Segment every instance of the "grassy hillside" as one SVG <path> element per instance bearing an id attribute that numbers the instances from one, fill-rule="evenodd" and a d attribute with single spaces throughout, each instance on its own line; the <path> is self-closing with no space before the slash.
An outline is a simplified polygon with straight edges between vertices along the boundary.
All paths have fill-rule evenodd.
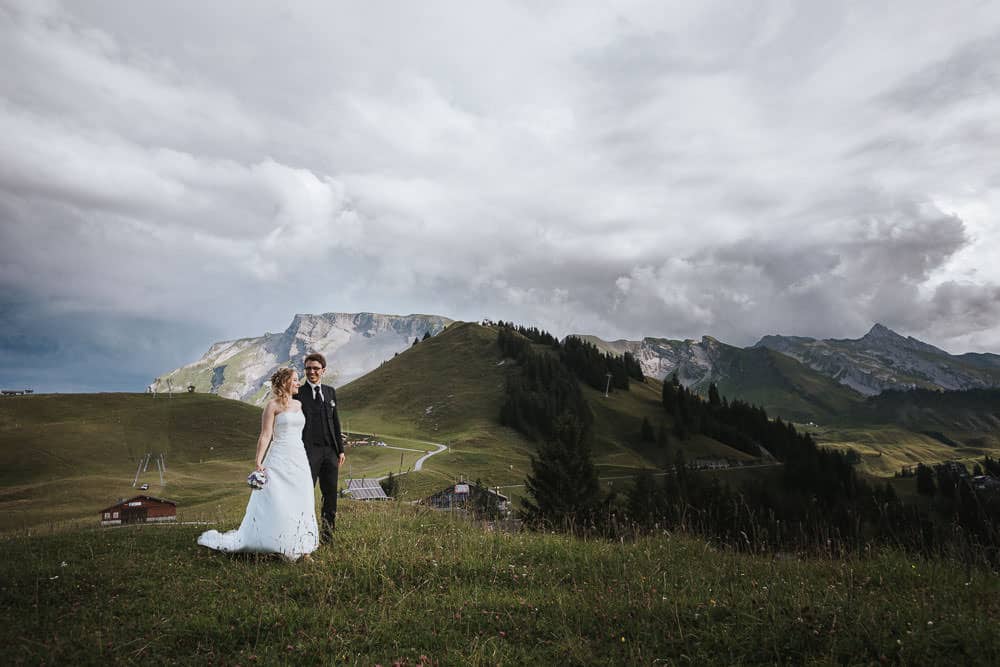
<path id="1" fill-rule="evenodd" d="M 530 468 L 530 457 L 537 447 L 519 433 L 498 423 L 508 372 L 516 372 L 511 360 L 502 359 L 496 340 L 496 329 L 472 323 L 457 323 L 435 336 L 419 343 L 372 372 L 338 390 L 343 419 L 354 430 L 411 439 L 420 447 L 436 441 L 450 446 L 448 453 L 429 459 L 424 470 L 403 480 L 409 499 L 438 490 L 459 476 L 506 488 L 505 492 L 516 496 Z M 594 456 L 600 475 L 610 477 L 632 474 L 641 469 L 665 463 L 665 453 L 639 439 L 643 416 L 656 425 L 663 421 L 671 425 L 659 402 L 660 383 L 653 381 L 632 384 L 630 391 L 614 391 L 606 399 L 602 393 L 584 386 L 583 392 L 594 413 Z M 688 457 L 717 456 L 741 460 L 748 456 L 711 439 L 698 436 L 679 445 Z"/>
<path id="2" fill-rule="evenodd" d="M 11 397 L 0 400 L 0 533 L 22 530 L 38 531 L 74 525 L 96 524 L 98 511 L 121 498 L 141 493 L 133 484 L 139 460 L 148 452 L 156 456 L 163 452 L 167 467 L 164 487 L 153 460 L 137 482 L 150 484 L 147 494 L 177 501 L 180 521 L 203 520 L 221 503 L 234 499 L 245 504 L 248 491 L 244 479 L 252 466 L 261 413 L 260 408 L 206 393 L 155 397 L 144 394 L 84 394 Z M 343 476 L 374 477 L 409 468 L 424 450 L 409 442 L 388 439 L 389 444 L 402 448 L 358 447 L 351 450 Z"/>
<path id="3" fill-rule="evenodd" d="M 155 397 L 143 394 L 41 395 L 0 399 L 0 533 L 71 522 L 93 524 L 99 509 L 138 491 L 131 486 L 137 463 L 145 453 L 164 454 L 169 469 L 163 488 L 153 462 L 139 481 L 151 484 L 149 493 L 178 501 L 181 520 L 198 520 L 228 497 L 245 499 L 244 476 L 251 466 L 260 413 L 256 406 L 198 393 Z M 508 372 L 517 372 L 511 361 L 500 358 L 495 329 L 459 322 L 438 335 L 416 345 L 338 392 L 345 427 L 359 433 L 374 433 L 397 448 L 359 448 L 350 452 L 342 478 L 405 472 L 436 442 L 448 445 L 447 453 L 429 459 L 422 471 L 404 476 L 405 499 L 423 498 L 461 477 L 503 487 L 506 494 L 519 497 L 536 445 L 498 422 Z M 743 378 L 739 395 L 761 403 L 796 400 L 828 410 L 845 410 L 848 416 L 805 426 L 824 445 L 857 450 L 862 456 L 862 470 L 873 475 L 890 475 L 906 465 L 956 459 L 970 461 L 1000 451 L 997 408 L 989 395 L 976 403 L 947 397 L 947 402 L 911 404 L 895 401 L 877 408 L 854 405 L 809 374 L 798 373 L 795 361 L 764 349 L 731 360 L 731 377 Z M 608 395 L 583 386 L 584 395 L 594 414 L 594 457 L 602 480 L 621 488 L 641 468 L 663 466 L 678 448 L 689 458 L 720 457 L 741 460 L 749 457 L 702 435 L 671 444 L 669 451 L 641 440 L 639 428 L 644 417 L 656 428 L 672 425 L 659 404 L 660 383 L 650 380 Z M 863 423 L 862 419 L 895 419 L 907 424 Z M 763 378 L 759 387 L 751 386 L 753 377 Z"/>
<path id="4" fill-rule="evenodd" d="M 855 409 L 862 401 L 861 396 L 826 376 L 816 372 L 788 356 L 763 348 L 732 349 L 718 369 L 725 377 L 718 383 L 719 393 L 731 399 L 737 398 L 765 408 L 770 415 L 798 422 L 825 421 Z"/>
<path id="5" fill-rule="evenodd" d="M 431 442 L 449 445 L 448 453 L 429 459 L 422 472 L 406 476 L 405 487 L 409 499 L 419 498 L 441 489 L 461 476 L 471 480 L 479 479 L 492 485 L 520 484 L 529 466 L 529 458 L 534 446 L 513 430 L 501 427 L 498 422 L 499 406 L 504 392 L 505 370 L 499 362 L 495 331 L 471 323 L 456 323 L 434 337 L 422 341 L 371 372 L 337 390 L 342 420 L 351 430 L 395 439 L 415 448 L 432 449 Z"/>
<path id="6" fill-rule="evenodd" d="M 177 394 L 170 398 L 139 394 L 80 394 L 76 395 L 38 395 L 0 399 L 0 531 L 55 525 L 69 521 L 96 522 L 97 512 L 122 497 L 138 493 L 132 486 L 139 460 L 148 452 L 155 456 L 163 453 L 167 466 L 166 484 L 163 488 L 153 460 L 138 481 L 151 484 L 147 493 L 177 501 L 184 509 L 211 503 L 245 488 L 242 479 L 251 466 L 260 417 L 259 408 L 205 394 Z"/>
<path id="7" fill-rule="evenodd" d="M 138 526 L 4 540 L 0 572 L 0 636 L 6 659 L 16 664 L 407 664 L 411 665 L 748 664 L 997 664 L 1000 659 L 1000 580 L 988 572 L 881 551 L 862 558 L 826 559 L 739 555 L 685 537 L 664 535 L 619 541 L 584 541 L 560 535 L 487 531 L 443 513 L 345 502 L 335 547 L 322 548 L 310 561 L 291 564 L 269 557 L 228 557 L 197 547 L 198 526 Z M 219 512 L 220 521 L 233 526 L 243 508 L 233 505 Z"/>
<path id="8" fill-rule="evenodd" d="M 922 462 L 926 464 L 950 460 L 964 461 L 970 464 L 988 454 L 996 458 L 1000 452 L 1000 389 L 977 389 L 966 391 L 950 392 L 928 391 L 888 392 L 868 399 L 853 409 L 821 425 L 810 427 L 820 443 L 835 447 L 855 449 L 862 457 L 862 469 L 874 475 L 890 475 L 907 466 Z"/>
<path id="9" fill-rule="evenodd" d="M 11 397 L 0 400 L 0 486 L 113 470 L 131 481 L 139 456 L 163 453 L 168 464 L 213 459 L 229 459 L 243 455 L 259 428 L 260 410 L 246 404 L 206 394 L 176 394 L 171 397 L 140 394 L 57 394 Z"/>
<path id="10" fill-rule="evenodd" d="M 965 433 L 982 433 L 993 437 L 988 441 L 991 445 L 1000 443 L 995 437 L 1000 428 L 1000 389 L 974 389 L 965 391 L 929 391 L 923 390 L 902 392 L 892 391 L 868 398 L 859 409 L 854 411 L 854 418 L 869 423 L 894 423 L 915 430 L 937 433 L 948 431 L 956 434 Z"/>

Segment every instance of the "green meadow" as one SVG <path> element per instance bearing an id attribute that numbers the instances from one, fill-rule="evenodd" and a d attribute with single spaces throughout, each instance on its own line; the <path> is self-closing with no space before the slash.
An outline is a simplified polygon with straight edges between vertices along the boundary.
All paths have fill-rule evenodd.
<path id="1" fill-rule="evenodd" d="M 309 664 L 385 665 L 782 664 L 997 664 L 1000 659 L 1000 580 L 990 572 L 963 568 L 946 561 L 914 558 L 889 550 L 839 558 L 785 554 L 738 555 L 686 536 L 662 534 L 615 541 L 579 539 L 557 534 L 494 531 L 456 516 L 394 503 L 376 505 L 345 501 L 334 545 L 322 548 L 310 560 L 291 563 L 267 556 L 226 556 L 195 546 L 201 526 L 173 525 L 86 529 L 4 539 L 0 573 L 0 631 L 7 661 L 17 664 Z M 233 526 L 242 514 L 242 497 L 233 497 L 216 506 L 214 521 Z"/>

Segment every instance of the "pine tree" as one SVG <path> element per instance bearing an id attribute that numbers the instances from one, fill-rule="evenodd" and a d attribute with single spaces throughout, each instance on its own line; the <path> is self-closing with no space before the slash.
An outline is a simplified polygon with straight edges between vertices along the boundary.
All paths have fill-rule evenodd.
<path id="1" fill-rule="evenodd" d="M 673 433 L 678 440 L 686 440 L 688 436 L 686 428 L 684 415 L 682 409 L 682 404 L 678 401 L 673 404 L 673 410 L 672 415 L 674 424 L 673 425 Z"/>
<path id="2" fill-rule="evenodd" d="M 665 423 L 661 420 L 658 425 L 656 442 L 658 446 L 662 448 L 666 448 L 669 444 L 669 438 L 666 427 Z"/>
<path id="3" fill-rule="evenodd" d="M 632 520 L 642 525 L 649 525 L 656 519 L 661 510 L 662 502 L 662 490 L 657 485 L 650 469 L 643 469 L 637 476 L 628 496 L 629 515 Z"/>
<path id="4" fill-rule="evenodd" d="M 936 487 L 934 479 L 934 474 L 932 469 L 922 464 L 918 464 L 916 472 L 916 481 L 917 491 L 920 495 L 929 496 L 934 496 L 936 492 Z"/>
<path id="5" fill-rule="evenodd" d="M 591 459 L 586 428 L 570 415 L 562 415 L 557 421 L 554 436 L 545 440 L 531 461 L 531 473 L 524 482 L 530 498 L 523 501 L 524 508 L 522 515 L 526 522 L 564 527 L 584 527 L 592 521 L 600 500 L 597 473 Z"/>
<path id="6" fill-rule="evenodd" d="M 393 499 L 398 494 L 399 486 L 398 478 L 394 476 L 392 472 L 390 471 L 387 477 L 379 481 L 379 483 L 386 495 Z"/>
<path id="7" fill-rule="evenodd" d="M 713 407 L 721 407 L 721 401 L 717 386 L 714 382 L 710 383 L 708 393 L 709 405 Z"/>
<path id="8" fill-rule="evenodd" d="M 661 401 L 664 408 L 667 412 L 673 412 L 674 407 L 676 400 L 676 388 L 674 384 L 665 380 L 662 386 Z"/>
<path id="9" fill-rule="evenodd" d="M 641 428 L 641 438 L 643 442 L 654 442 L 656 437 L 654 433 L 653 428 L 647 417 L 643 417 Z"/>

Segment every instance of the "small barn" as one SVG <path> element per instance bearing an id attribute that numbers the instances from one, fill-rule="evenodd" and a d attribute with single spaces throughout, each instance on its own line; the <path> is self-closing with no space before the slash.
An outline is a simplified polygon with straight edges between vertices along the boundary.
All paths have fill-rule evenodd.
<path id="1" fill-rule="evenodd" d="M 100 512 L 101 525 L 106 526 L 139 523 L 168 522 L 176 521 L 176 502 L 144 495 L 139 495 L 127 499 L 123 499 Z"/>
<path id="2" fill-rule="evenodd" d="M 495 490 L 485 486 L 461 482 L 450 486 L 424 499 L 423 503 L 437 509 L 463 509 L 467 510 L 494 509 L 503 515 L 509 513 L 509 498 Z"/>
<path id="3" fill-rule="evenodd" d="M 389 500 L 378 480 L 372 479 L 349 479 L 347 488 L 345 493 L 354 499 L 361 500 Z"/>

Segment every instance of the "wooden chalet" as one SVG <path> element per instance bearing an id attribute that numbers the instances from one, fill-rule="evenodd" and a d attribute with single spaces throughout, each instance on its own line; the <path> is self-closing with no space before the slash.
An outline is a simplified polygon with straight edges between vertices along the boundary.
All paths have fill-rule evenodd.
<path id="1" fill-rule="evenodd" d="M 464 509 L 471 510 L 475 508 L 477 502 L 494 505 L 501 514 L 507 514 L 509 510 L 509 498 L 489 487 L 461 482 L 445 488 L 423 500 L 422 502 L 436 509 Z M 484 499 L 480 497 L 484 495 L 488 497 Z"/>
<path id="2" fill-rule="evenodd" d="M 168 522 L 176 521 L 176 502 L 144 495 L 140 495 L 126 499 L 122 499 L 117 503 L 100 511 L 101 526 L 106 526 L 139 523 Z"/>

